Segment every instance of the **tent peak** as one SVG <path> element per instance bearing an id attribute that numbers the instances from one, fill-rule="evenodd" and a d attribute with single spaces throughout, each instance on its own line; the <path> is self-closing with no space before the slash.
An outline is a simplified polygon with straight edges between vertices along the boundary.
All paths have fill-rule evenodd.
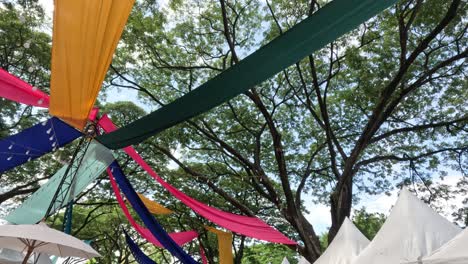
<path id="1" fill-rule="evenodd" d="M 414 261 L 421 257 L 425 256 L 442 245 L 460 232 L 459 228 L 436 212 L 425 203 L 419 199 L 406 188 L 402 188 L 396 203 L 387 219 L 375 237 L 365 250 L 354 260 L 353 264 L 387 264 L 400 263 L 404 261 Z"/>

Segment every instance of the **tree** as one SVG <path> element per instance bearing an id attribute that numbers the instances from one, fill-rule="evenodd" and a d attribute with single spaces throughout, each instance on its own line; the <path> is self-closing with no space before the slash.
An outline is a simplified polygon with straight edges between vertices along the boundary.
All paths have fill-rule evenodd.
<path id="1" fill-rule="evenodd" d="M 466 128 L 468 117 L 462 109 L 466 108 L 466 27 L 462 21 L 467 5 L 461 1 L 405 0 L 367 22 L 358 29 L 334 42 L 267 81 L 223 105 L 173 128 L 149 141 L 159 152 L 179 165 L 187 179 L 193 179 L 211 189 L 242 214 L 262 216 L 258 208 L 240 202 L 239 197 L 252 195 L 262 197 L 261 206 L 274 208 L 290 226 L 302 243 L 298 250 L 312 262 L 320 255 L 320 242 L 314 229 L 304 216 L 301 197 L 305 192 L 314 194 L 317 202 L 330 204 L 332 225 L 328 236 L 331 241 L 345 217 L 349 216 L 357 190 L 375 193 L 386 191 L 397 182 L 407 180 L 421 182 L 433 177 L 444 167 L 451 166 L 461 169 L 465 165 L 457 161 L 467 153 Z M 137 89 L 146 103 L 160 107 L 190 91 L 203 82 L 238 62 L 248 53 L 282 33 L 323 5 L 323 1 L 266 1 L 221 1 L 215 2 L 173 1 L 163 13 L 155 0 L 137 3 L 130 18 L 108 82 L 110 86 Z M 227 180 L 242 184 L 244 191 L 237 192 L 222 186 Z M 409 178 L 407 174 L 409 170 L 420 173 Z M 174 149 L 181 153 L 181 158 L 173 155 Z"/>
<path id="2" fill-rule="evenodd" d="M 143 142 L 136 148 L 152 166 L 169 182 L 196 199 L 227 211 L 251 216 L 257 215 L 290 237 L 299 241 L 298 251 L 312 263 L 321 253 L 320 239 L 311 223 L 306 218 L 302 195 L 309 194 L 316 202 L 330 205 L 331 226 L 327 241 L 332 241 L 344 218 L 349 215 L 360 191 L 374 194 L 391 190 L 397 184 L 416 184 L 435 194 L 427 197 L 444 197 L 446 187 L 427 184 L 436 177 L 445 175 L 444 168 L 451 168 L 465 174 L 467 149 L 467 102 L 468 94 L 466 72 L 467 44 L 465 20 L 468 5 L 460 0 L 443 1 L 431 0 L 401 0 L 393 7 L 346 35 L 233 100 Z M 163 106 L 235 64 L 258 47 L 270 41 L 324 5 L 326 1 L 236 0 L 202 1 L 173 1 L 162 11 L 159 1 L 145 0 L 136 2 L 106 81 L 106 88 L 136 89 L 144 103 L 154 108 Z M 5 5 L 0 11 L 1 46 L 0 63 L 3 68 L 47 91 L 50 55 L 50 37 L 38 29 L 42 25 L 41 11 L 33 1 L 17 1 L 23 4 Z M 168 231 L 194 229 L 198 230 L 210 263 L 214 263 L 217 245 L 204 233 L 203 225 L 208 223 L 174 200 L 123 154 L 119 153 L 118 158 L 136 189 L 153 197 L 176 211 L 175 216 L 159 219 Z M 66 149 L 1 175 L 2 185 L 11 187 L 0 195 L 0 203 L 34 191 L 40 180 L 51 176 L 60 165 L 58 160 L 69 160 L 70 150 Z M 0 135 L 10 135 L 35 123 L 46 115 L 1 99 Z M 119 226 L 112 213 L 89 223 L 78 214 L 92 212 L 92 208 L 108 202 L 109 185 L 104 175 L 77 202 L 94 201 L 77 212 L 77 218 L 91 226 L 96 223 L 112 223 L 111 228 Z M 122 126 L 146 113 L 129 103 L 104 105 L 115 122 Z M 235 235 L 236 262 L 240 263 L 250 239 Z M 125 260 L 128 250 L 120 243 L 116 254 L 103 261 Z M 112 251 L 112 239 L 102 239 L 97 246 L 106 255 Z M 163 252 L 142 244 L 155 258 L 164 257 Z M 466 211 L 457 210 L 460 221 L 466 221 Z M 90 215 L 99 214 L 106 209 L 100 207 Z M 189 245 L 187 251 L 196 255 L 196 249 Z M 103 238 L 118 237 L 113 232 Z M 29 45 L 25 45 L 28 39 L 35 39 Z M 103 227 L 102 234 L 109 231 Z"/>
<path id="3" fill-rule="evenodd" d="M 386 219 L 385 215 L 381 213 L 368 213 L 364 207 L 360 209 L 355 211 L 352 221 L 356 226 L 363 234 L 365 236 L 370 240 L 372 240 L 380 229 L 384 223 Z"/>
<path id="4" fill-rule="evenodd" d="M 245 248 L 245 252 L 241 264 L 261 264 L 265 263 L 278 264 L 282 263 L 283 258 L 286 257 L 291 264 L 296 264 L 297 262 L 296 256 L 295 252 L 283 245 L 275 244 L 259 244 L 251 246 Z"/>
<path id="5" fill-rule="evenodd" d="M 33 85 L 47 92 L 49 85 L 49 70 L 51 37 L 43 31 L 44 21 L 44 13 L 41 7 L 34 1 L 19 1 L 19 3 L 0 4 L 0 50 L 0 67 L 5 70 Z M 0 174 L 2 185 L 0 192 L 0 203 L 23 196 L 37 190 L 40 181 L 50 177 L 59 165 L 58 160 L 63 160 L 67 155 L 67 151 L 55 153 L 55 158 L 49 155 L 10 171 Z M 31 107 L 0 98 L 0 138 L 16 133 L 37 123 L 48 115 L 42 110 L 33 111 Z"/>

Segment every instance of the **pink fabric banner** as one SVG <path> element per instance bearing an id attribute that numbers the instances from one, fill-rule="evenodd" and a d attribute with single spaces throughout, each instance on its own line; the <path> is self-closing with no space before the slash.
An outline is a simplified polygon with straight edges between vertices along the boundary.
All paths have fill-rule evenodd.
<path id="1" fill-rule="evenodd" d="M 108 167 L 107 172 L 110 178 L 111 185 L 114 191 L 117 200 L 121 208 L 129 222 L 134 227 L 137 232 L 141 234 L 143 238 L 150 242 L 154 245 L 158 247 L 163 248 L 159 241 L 153 236 L 150 230 L 139 225 L 131 215 L 121 195 L 112 173 Z M 174 233 L 169 234 L 172 239 L 180 246 L 181 246 L 191 241 L 195 238 L 198 237 L 198 233 L 194 231 L 187 231 Z"/>
<path id="2" fill-rule="evenodd" d="M 216 224 L 229 230 L 249 237 L 276 243 L 293 245 L 297 244 L 296 242 L 291 240 L 277 230 L 267 224 L 257 217 L 253 217 L 243 216 L 222 211 L 213 207 L 211 207 L 188 196 L 165 181 L 155 172 L 151 168 L 134 149 L 134 148 L 130 146 L 123 149 L 130 156 L 157 181 L 175 197 L 200 215 Z M 103 115 L 98 123 L 104 130 L 107 133 L 114 131 L 116 127 L 107 115 Z"/>
<path id="3" fill-rule="evenodd" d="M 0 97 L 2 97 L 16 102 L 21 103 L 28 105 L 47 108 L 49 107 L 49 95 L 41 91 L 36 87 L 34 87 L 22 80 L 4 70 L 0 68 Z M 93 107 L 89 115 L 89 120 L 94 121 L 96 118 L 99 111 L 99 107 Z"/>
<path id="4" fill-rule="evenodd" d="M 88 117 L 89 120 L 94 121 L 96 119 L 97 115 L 99 112 L 99 108 L 97 107 L 93 107 Z"/>
<path id="5" fill-rule="evenodd" d="M 49 108 L 49 96 L 45 93 L 16 77 L 4 70 L 0 68 L 0 97 L 1 97 L 17 102 L 33 106 Z"/>
<path id="6" fill-rule="evenodd" d="M 200 243 L 199 249 L 200 247 L 200 255 L 202 260 L 202 264 L 209 264 L 207 259 L 206 256 L 205 252 L 201 244 Z"/>

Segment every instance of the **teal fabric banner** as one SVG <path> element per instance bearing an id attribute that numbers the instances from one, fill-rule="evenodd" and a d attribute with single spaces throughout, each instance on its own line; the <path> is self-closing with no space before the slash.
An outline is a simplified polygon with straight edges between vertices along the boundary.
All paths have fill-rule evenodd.
<path id="1" fill-rule="evenodd" d="M 69 181 L 77 169 L 76 177 L 67 199 L 61 203 L 55 203 L 51 212 L 55 212 L 65 206 L 88 186 L 93 181 L 104 172 L 107 167 L 111 164 L 114 159 L 113 154 L 104 146 L 93 140 L 90 144 L 86 152 L 81 165 L 75 164 L 67 175 Z M 43 219 L 62 178 L 64 175 L 68 165 L 64 165 L 49 181 L 43 185 L 17 208 L 8 215 L 5 219 L 9 222 L 16 224 L 35 224 Z"/>
<path id="2" fill-rule="evenodd" d="M 122 128 L 115 132 L 103 135 L 96 139 L 109 148 L 116 149 L 139 143 L 147 138 L 215 107 L 250 89 L 291 65 L 299 61 L 306 56 L 318 50 L 377 14 L 396 2 L 398 0 L 334 0 L 280 36 L 247 57 L 237 64 L 208 81 L 196 89 L 179 98 L 171 103 L 138 120 Z"/>

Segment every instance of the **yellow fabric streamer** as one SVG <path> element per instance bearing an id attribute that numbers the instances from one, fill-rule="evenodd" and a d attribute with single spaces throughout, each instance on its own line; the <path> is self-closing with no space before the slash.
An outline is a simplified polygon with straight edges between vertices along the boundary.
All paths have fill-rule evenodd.
<path id="1" fill-rule="evenodd" d="M 156 202 L 149 199 L 143 195 L 139 193 L 138 194 L 138 195 L 144 204 L 152 214 L 161 215 L 165 215 L 173 213 L 173 211 L 169 209 L 166 208 L 160 204 Z"/>
<path id="2" fill-rule="evenodd" d="M 208 231 L 213 233 L 217 235 L 218 241 L 219 260 L 219 264 L 233 264 L 233 258 L 232 243 L 233 237 L 231 232 L 225 232 L 212 227 L 206 226 L 205 227 Z"/>
<path id="3" fill-rule="evenodd" d="M 50 113 L 60 118 L 69 124 L 81 130 L 85 126 L 88 115 L 93 106 L 113 56 L 114 52 L 135 0 L 55 0 L 53 35 L 53 43 L 52 47 Z"/>

